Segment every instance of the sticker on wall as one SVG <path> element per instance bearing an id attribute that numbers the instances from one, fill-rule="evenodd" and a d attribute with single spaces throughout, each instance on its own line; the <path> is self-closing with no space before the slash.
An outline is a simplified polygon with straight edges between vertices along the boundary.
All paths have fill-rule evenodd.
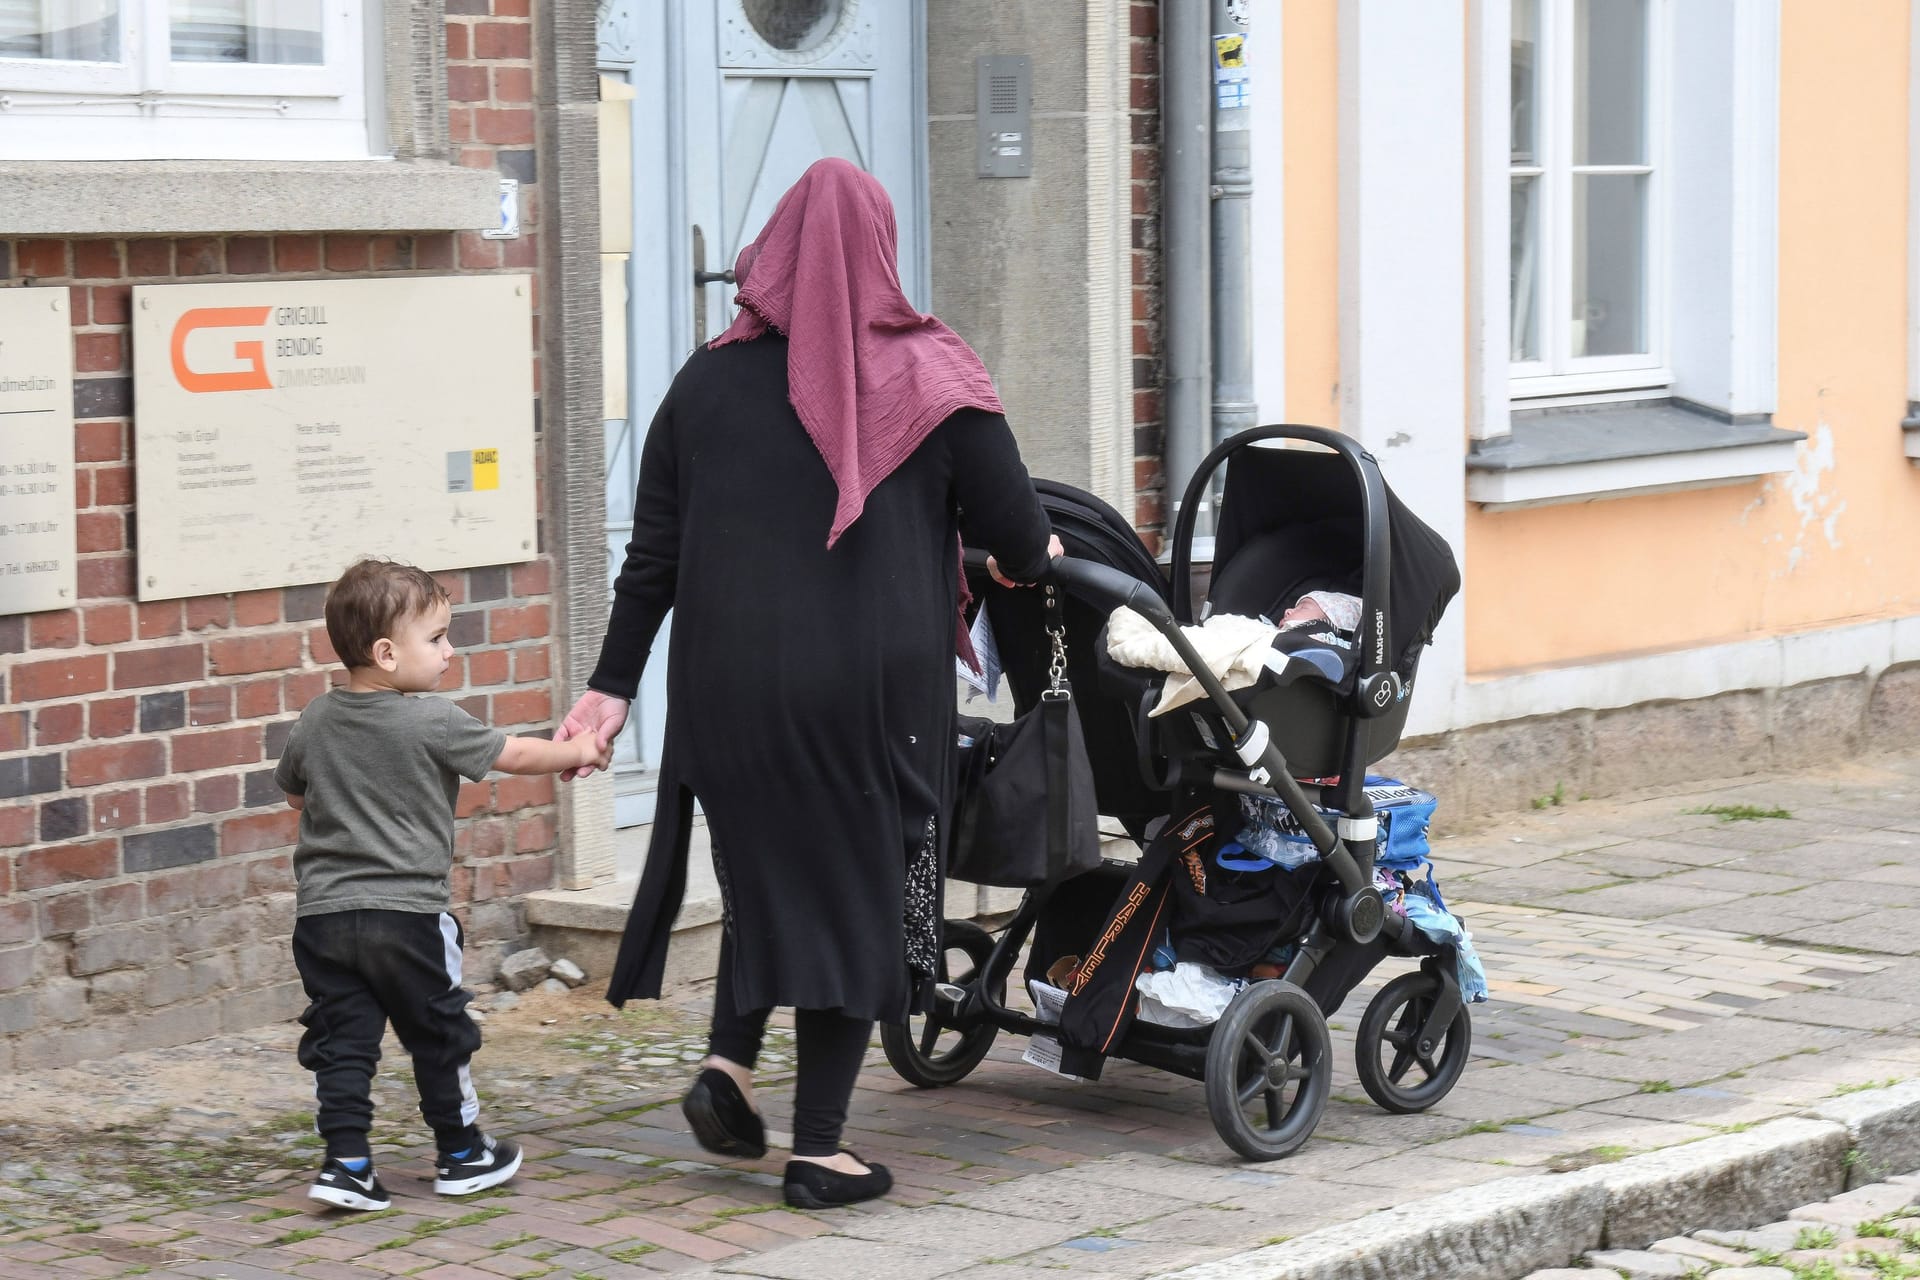
<path id="1" fill-rule="evenodd" d="M 499 489 L 499 451 L 495 449 L 450 451 L 446 456 L 447 474 L 447 493 L 461 493 Z"/>
<path id="2" fill-rule="evenodd" d="M 1231 110 L 1250 106 L 1250 78 L 1247 57 L 1247 35 L 1238 33 L 1215 34 L 1213 77 L 1216 89 L 1216 107 L 1220 110 Z"/>

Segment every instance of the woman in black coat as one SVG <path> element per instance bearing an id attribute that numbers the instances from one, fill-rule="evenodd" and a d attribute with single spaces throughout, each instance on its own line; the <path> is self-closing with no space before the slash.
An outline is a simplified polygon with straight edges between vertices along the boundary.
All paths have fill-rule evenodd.
<path id="1" fill-rule="evenodd" d="M 684 365 L 652 421 L 643 450 L 633 527 L 598 668 L 556 737 L 619 732 L 664 614 L 676 610 L 669 657 L 668 717 L 652 843 L 608 999 L 658 996 L 669 932 L 684 886 L 688 823 L 697 797 L 710 829 L 725 918 L 710 1055 L 684 1106 L 697 1139 L 718 1154 L 760 1156 L 766 1149 L 750 1075 L 770 1009 L 795 1007 L 798 1067 L 787 1200 L 811 1208 L 883 1195 L 891 1178 L 838 1145 L 873 1020 L 901 1021 L 938 967 L 943 833 L 941 811 L 955 743 L 953 654 L 971 657 L 960 622 L 959 536 L 996 554 L 1001 580 L 1032 581 L 1058 551 L 984 367 L 957 334 L 914 311 L 898 287 L 892 207 L 879 183 L 844 160 L 816 163 L 786 195 L 738 264 L 740 319 Z"/>

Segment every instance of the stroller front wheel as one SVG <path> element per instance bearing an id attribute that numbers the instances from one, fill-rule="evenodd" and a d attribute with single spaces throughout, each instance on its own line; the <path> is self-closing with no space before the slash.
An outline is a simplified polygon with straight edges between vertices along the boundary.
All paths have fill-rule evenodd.
<path id="1" fill-rule="evenodd" d="M 1302 988 L 1279 980 L 1254 983 L 1236 996 L 1214 1028 L 1208 1047 L 1205 1082 L 1209 1111 L 1217 1132 L 1232 1150 L 1251 1160 L 1274 1160 L 1292 1153 L 1310 1137 L 1326 1104 L 1331 1084 L 1332 1050 L 1329 1029 L 1318 1004 Z"/>
<path id="2" fill-rule="evenodd" d="M 1465 1069 L 1471 1049 L 1471 1017 L 1463 1003 L 1436 1043 L 1420 1043 L 1420 1032 L 1435 1008 L 1441 985 L 1439 978 L 1423 970 L 1401 975 L 1387 984 L 1368 1005 L 1356 1034 L 1356 1064 L 1360 1081 L 1370 1097 L 1386 1111 L 1402 1114 L 1421 1112 L 1435 1105 L 1450 1091 Z"/>
<path id="3" fill-rule="evenodd" d="M 904 1080 L 920 1088 L 944 1087 L 962 1081 L 988 1053 L 999 1029 L 985 1018 L 960 1025 L 936 996 L 931 1009 L 900 1024 L 883 1024 L 880 1029 L 882 1046 L 889 1063 Z M 980 981 L 995 943 L 990 933 L 969 921 L 947 920 L 943 922 L 943 941 L 940 982 L 969 989 Z"/>

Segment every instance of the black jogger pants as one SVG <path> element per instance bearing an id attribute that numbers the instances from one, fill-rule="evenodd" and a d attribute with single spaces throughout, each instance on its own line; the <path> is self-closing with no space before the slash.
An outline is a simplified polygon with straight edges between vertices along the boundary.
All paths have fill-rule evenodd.
<path id="1" fill-rule="evenodd" d="M 465 1012 L 472 995 L 462 988 L 462 933 L 450 914 L 371 910 L 352 910 L 298 918 L 293 935 L 294 960 L 310 1003 L 300 1019 L 306 1030 L 299 1047 L 299 1062 L 316 1075 L 317 1125 L 331 1157 L 367 1156 L 372 1115 L 371 1086 L 388 1021 L 412 1059 L 421 1112 L 443 1154 L 465 1150 L 478 1140 L 478 1104 L 468 1065 L 481 1043 L 480 1031 Z"/>
<path id="2" fill-rule="evenodd" d="M 872 1023 L 834 1010 L 797 1009 L 795 1013 L 797 1072 L 795 1081 L 792 1148 L 794 1155 L 829 1156 L 838 1153 L 850 1099 L 870 1036 Z M 756 1064 L 770 1010 L 741 1011 L 734 1008 L 731 935 L 723 933 L 716 984 L 715 1004 L 708 1053 L 751 1068 Z"/>

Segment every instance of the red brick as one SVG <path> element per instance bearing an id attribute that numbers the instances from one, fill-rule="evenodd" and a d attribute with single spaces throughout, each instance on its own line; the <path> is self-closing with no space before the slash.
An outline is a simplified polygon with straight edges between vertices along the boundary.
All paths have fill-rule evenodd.
<path id="1" fill-rule="evenodd" d="M 89 655 L 17 665 L 11 671 L 11 697 L 14 702 L 28 702 L 100 692 L 107 687 L 107 656 Z"/>
<path id="2" fill-rule="evenodd" d="M 497 17 L 506 17 L 515 16 L 524 17 L 530 14 L 530 0 L 494 0 L 493 7 L 493 14 Z"/>
<path id="3" fill-rule="evenodd" d="M 145 794 L 145 805 L 146 821 L 155 824 L 175 821 L 187 816 L 191 808 L 191 791 L 188 784 L 180 782 L 156 785 L 147 788 Z"/>
<path id="4" fill-rule="evenodd" d="M 14 269 L 16 274 L 23 277 L 38 278 L 68 276 L 67 247 L 66 241 L 41 239 L 17 241 L 14 247 Z"/>
<path id="5" fill-rule="evenodd" d="M 550 849 L 554 846 L 556 829 L 555 822 L 551 815 L 543 814 L 519 820 L 515 825 L 515 852 L 530 853 Z"/>
<path id="6" fill-rule="evenodd" d="M 0 847 L 17 847 L 35 842 L 37 836 L 36 810 L 30 806 L 16 806 L 7 808 L 0 808 Z M 10 866 L 4 860 L 0 860 L 0 867 Z M 0 896 L 4 896 L 6 890 L 0 890 Z"/>
<path id="7" fill-rule="evenodd" d="M 259 626 L 280 622 L 280 593 L 278 589 L 269 589 L 235 593 L 232 602 L 234 624 L 238 626 Z"/>
<path id="8" fill-rule="evenodd" d="M 130 285 L 93 287 L 90 291 L 91 307 L 91 322 L 100 325 L 128 323 L 130 313 Z"/>
<path id="9" fill-rule="evenodd" d="M 318 664 L 331 664 L 339 661 L 338 653 L 334 650 L 324 625 L 310 629 L 308 633 L 308 646 L 312 660 Z"/>
<path id="10" fill-rule="evenodd" d="M 31 892 L 64 884 L 114 877 L 118 871 L 119 841 L 112 838 L 84 843 L 59 845 L 30 850 L 17 856 L 14 863 L 15 890 L 19 892 Z"/>
<path id="11" fill-rule="evenodd" d="M 301 637 L 297 632 L 273 635 L 240 637 L 210 641 L 207 646 L 212 673 L 223 676 L 298 668 L 301 663 Z"/>
<path id="12" fill-rule="evenodd" d="M 161 776 L 167 772 L 164 745 L 157 740 L 143 739 L 117 744 L 76 748 L 67 754 L 67 782 L 70 787 L 84 787 Z"/>
<path id="13" fill-rule="evenodd" d="M 75 336 L 75 367 L 77 372 L 112 372 L 120 370 L 124 363 L 124 335 L 117 332 L 102 333 L 83 333 Z"/>
<path id="14" fill-rule="evenodd" d="M 550 630 L 550 609 L 545 603 L 527 606 L 494 608 L 489 615 L 489 641 L 496 644 L 546 637 Z"/>
<path id="15" fill-rule="evenodd" d="M 455 656 L 450 659 L 448 668 L 443 674 L 436 688 L 435 692 L 453 692 L 466 687 L 466 667 L 463 657 Z"/>
<path id="16" fill-rule="evenodd" d="M 28 616 L 28 645 L 29 649 L 70 648 L 78 645 L 81 632 L 79 614 L 74 609 L 34 613 Z"/>
<path id="17" fill-rule="evenodd" d="M 93 474 L 91 469 L 82 467 L 74 471 L 73 476 L 75 492 L 75 505 L 77 510 L 85 510 L 93 505 Z"/>
<path id="18" fill-rule="evenodd" d="M 478 783 L 462 782 L 456 798 L 455 811 L 455 818 L 465 818 L 486 809 L 490 798 L 490 785 L 484 782 Z"/>
<path id="19" fill-rule="evenodd" d="M 191 598 L 185 602 L 186 623 L 187 629 L 196 631 L 215 626 L 225 628 L 231 626 L 232 612 L 230 598 L 225 596 Z"/>
<path id="20" fill-rule="evenodd" d="M 230 856 L 289 846 L 296 842 L 298 833 L 299 813 L 289 808 L 249 814 L 229 819 L 221 824 L 219 835 L 221 856 Z"/>
<path id="21" fill-rule="evenodd" d="M 424 270 L 448 270 L 454 265 L 454 237 L 450 234 L 435 234 L 416 237 L 414 259 L 415 268 Z"/>
<path id="22" fill-rule="evenodd" d="M 182 627 L 182 609 L 179 600 L 140 603 L 136 607 L 138 637 L 143 640 L 167 637 L 180 634 Z"/>
<path id="23" fill-rule="evenodd" d="M 83 599 L 94 599 L 116 597 L 131 597 L 134 593 L 133 561 L 130 556 L 116 555 L 109 557 L 92 557 L 81 559 L 77 566 L 78 596 Z"/>
<path id="24" fill-rule="evenodd" d="M 531 144 L 534 140 L 534 122 L 532 109 L 520 107 L 500 109 L 482 107 L 474 109 L 474 130 L 477 140 L 499 145 Z"/>
<path id="25" fill-rule="evenodd" d="M 162 917 L 193 908 L 196 904 L 195 877 L 191 869 L 149 874 L 145 880 L 146 914 L 150 917 Z"/>
<path id="26" fill-rule="evenodd" d="M 235 689 L 236 715 L 241 718 L 256 718 L 278 714 L 281 710 L 280 683 L 279 679 L 267 679 L 245 683 Z"/>
<path id="27" fill-rule="evenodd" d="M 536 235 L 529 233 L 518 238 L 500 242 L 503 266 L 510 267 L 532 268 L 537 266 L 538 245 Z M 538 333 L 539 316 L 535 315 L 534 321 L 533 345 L 537 348 L 539 340 Z"/>
<path id="28" fill-rule="evenodd" d="M 271 241 L 264 237 L 234 237 L 227 242 L 227 263 L 229 273 L 239 275 L 263 275 L 271 272 Z"/>
<path id="29" fill-rule="evenodd" d="M 385 235 L 373 237 L 371 244 L 371 267 L 377 271 L 405 270 L 411 265 L 412 251 L 412 237 Z"/>
<path id="30" fill-rule="evenodd" d="M 22 710 L 0 712 L 0 753 L 23 750 L 27 744 L 30 723 L 28 713 Z"/>
<path id="31" fill-rule="evenodd" d="M 259 725 L 246 725 L 233 728 L 201 733 L 180 733 L 173 736 L 173 772 L 186 773 L 258 763 L 262 757 L 262 731 Z"/>
<path id="32" fill-rule="evenodd" d="M 95 795 L 92 799 L 94 830 L 118 830 L 139 825 L 141 821 L 141 792 L 129 790 Z"/>
<path id="33" fill-rule="evenodd" d="M 39 911 L 41 936 L 51 938 L 66 937 L 93 924 L 90 895 L 83 890 L 41 897 L 37 902 Z"/>
<path id="34" fill-rule="evenodd" d="M 329 683 L 325 672 L 303 672 L 282 678 L 282 701 L 285 711 L 296 712 L 303 710 L 308 703 L 326 691 Z"/>
<path id="35" fill-rule="evenodd" d="M 524 104 L 533 102 L 533 87 L 532 72 L 530 68 L 497 66 L 492 69 L 493 101 L 504 104 Z"/>
<path id="36" fill-rule="evenodd" d="M 531 724 L 544 724 L 552 719 L 552 699 L 550 690 L 542 688 L 504 692 L 494 696 L 492 709 L 494 721 L 502 725 Z"/>
<path id="37" fill-rule="evenodd" d="M 144 886 L 138 882 L 124 882 L 103 886 L 92 892 L 92 910 L 95 922 L 99 925 L 125 923 L 141 918 L 145 913 L 145 899 Z"/>
<path id="38" fill-rule="evenodd" d="M 239 780 L 236 775 L 222 774 L 194 782 L 194 811 L 201 813 L 217 813 L 237 808 L 239 803 Z"/>
<path id="39" fill-rule="evenodd" d="M 545 648 L 537 649 L 522 649 L 515 652 L 514 656 L 515 682 L 525 682 L 549 679 L 551 664 L 551 652 Z"/>
<path id="40" fill-rule="evenodd" d="M 74 242 L 72 248 L 75 278 L 118 278 L 122 273 L 122 261 L 119 243 L 111 240 L 83 240 Z"/>
<path id="41" fill-rule="evenodd" d="M 480 21 L 473 26 L 473 57 L 484 60 L 513 59 L 529 59 L 531 55 L 531 27 L 525 23 L 492 21 Z"/>
<path id="42" fill-rule="evenodd" d="M 226 722 L 232 718 L 232 690 L 230 686 L 216 685 L 200 685 L 188 691 L 188 723 L 196 727 Z"/>
<path id="43" fill-rule="evenodd" d="M 327 235 L 325 246 L 325 264 L 329 271 L 364 271 L 368 269 L 370 258 L 369 236 L 353 234 Z"/>
<path id="44" fill-rule="evenodd" d="M 283 235 L 274 237 L 275 268 L 282 273 L 319 271 L 322 260 L 322 240 L 318 235 Z"/>
<path id="45" fill-rule="evenodd" d="M 164 277 L 173 275 L 173 241 L 165 239 L 142 239 L 129 241 L 127 245 L 127 275 L 136 278 Z"/>
<path id="46" fill-rule="evenodd" d="M 195 643 L 143 649 L 122 650 L 114 655 L 114 688 L 125 689 L 199 681 L 205 677 L 205 653 L 202 645 Z"/>
<path id="47" fill-rule="evenodd" d="M 69 286 L 69 318 L 71 325 L 78 327 L 90 324 L 90 290 L 83 286 Z"/>
<path id="48" fill-rule="evenodd" d="M 455 61 L 464 60 L 469 57 L 470 41 L 470 29 L 467 25 L 449 21 L 446 28 L 447 42 L 447 58 Z"/>
<path id="49" fill-rule="evenodd" d="M 110 419 L 87 419 L 75 423 L 75 460 L 83 463 L 102 462 L 119 462 L 125 459 L 125 427 L 122 422 Z M 114 337 L 117 341 L 118 335 L 80 335 L 81 341 L 91 337 Z"/>
<path id="50" fill-rule="evenodd" d="M 461 850 L 463 837 L 465 856 L 471 859 L 495 858 L 504 854 L 508 846 L 509 827 L 505 820 L 483 820 L 470 823 L 459 830 L 456 836 L 456 852 Z"/>
<path id="51" fill-rule="evenodd" d="M 479 66 L 452 66 L 447 69 L 449 99 L 458 102 L 468 102 L 485 101 L 489 96 L 487 68 Z"/>
<path id="52" fill-rule="evenodd" d="M 554 777 L 550 774 L 506 777 L 494 784 L 494 809 L 504 812 L 553 803 L 554 798 Z"/>
<path id="53" fill-rule="evenodd" d="M 450 605 L 457 607 L 466 601 L 466 574 L 458 571 L 442 571 L 432 575 L 435 581 L 446 595 Z"/>
<path id="54" fill-rule="evenodd" d="M 137 700 L 131 697 L 96 700 L 89 705 L 89 735 L 97 739 L 122 737 L 134 731 L 137 714 Z"/>
<path id="55" fill-rule="evenodd" d="M 84 732 L 85 709 L 82 703 L 62 703 L 39 709 L 34 718 L 35 745 L 46 746 L 62 744 L 78 740 Z"/>
<path id="56" fill-rule="evenodd" d="M 465 656 L 468 678 L 472 684 L 479 686 L 503 684 L 508 682 L 510 674 L 511 654 L 505 650 L 478 651 Z"/>
<path id="57" fill-rule="evenodd" d="M 507 879 L 506 894 L 516 896 L 551 888 L 554 883 L 554 857 L 549 855 L 514 860 L 503 864 Z"/>
<path id="58" fill-rule="evenodd" d="M 183 276 L 196 275 L 219 274 L 224 270 L 224 243 L 216 237 L 192 237 L 179 240 L 176 246 L 176 274 Z"/>
<path id="59" fill-rule="evenodd" d="M 511 589 L 515 596 L 535 596 L 551 594 L 551 561 L 541 559 L 513 566 L 510 573 Z"/>
<path id="60" fill-rule="evenodd" d="M 124 466 L 102 466 L 91 471 L 93 492 L 91 505 L 99 507 L 124 506 L 130 505 L 133 500 L 133 482 L 131 468 Z"/>
<path id="61" fill-rule="evenodd" d="M 295 884 L 291 856 L 277 855 L 248 861 L 245 865 L 248 893 L 253 896 L 294 890 Z"/>
<path id="62" fill-rule="evenodd" d="M 76 515 L 77 550 L 83 553 L 125 550 L 126 545 L 124 539 L 125 521 L 121 514 L 110 512 L 82 511 Z"/>
<path id="63" fill-rule="evenodd" d="M 490 269 L 499 268 L 501 261 L 499 242 L 482 238 L 478 232 L 463 231 L 457 233 L 459 267 L 466 269 Z"/>
<path id="64" fill-rule="evenodd" d="M 84 630 L 88 645 L 96 647 L 123 643 L 132 639 L 134 614 L 131 606 L 122 602 L 89 607 L 84 614 Z"/>

